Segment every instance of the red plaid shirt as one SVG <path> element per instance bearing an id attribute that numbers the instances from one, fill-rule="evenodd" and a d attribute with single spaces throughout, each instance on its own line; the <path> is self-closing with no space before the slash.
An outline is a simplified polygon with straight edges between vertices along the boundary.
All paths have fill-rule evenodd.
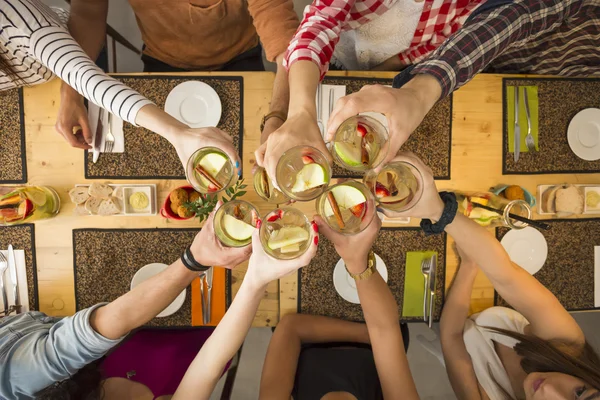
<path id="1" fill-rule="evenodd" d="M 304 18 L 289 46 L 285 55 L 284 66 L 288 69 L 295 62 L 301 60 L 312 61 L 318 65 L 321 71 L 321 78 L 325 75 L 336 45 L 342 31 L 353 30 L 368 22 L 372 21 L 389 9 L 398 0 L 315 0 L 305 9 Z M 404 65 L 408 65 L 421 61 L 461 27 L 475 8 L 485 0 L 425 0 L 423 11 L 412 41 L 410 47 L 398 56 Z"/>

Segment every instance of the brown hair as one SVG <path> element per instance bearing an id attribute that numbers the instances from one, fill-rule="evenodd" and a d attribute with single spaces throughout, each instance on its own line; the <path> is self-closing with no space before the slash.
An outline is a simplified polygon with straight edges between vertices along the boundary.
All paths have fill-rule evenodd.
<path id="1" fill-rule="evenodd" d="M 22 86 L 26 84 L 20 77 L 14 67 L 5 59 L 3 55 L 0 55 L 0 72 L 8 77 L 9 81 L 13 82 L 16 86 Z"/>
<path id="2" fill-rule="evenodd" d="M 100 359 L 87 365 L 76 373 L 69 379 L 58 382 L 48 387 L 37 393 L 35 398 L 38 400 L 97 400 L 103 398 L 102 385 L 103 376 L 100 367 L 100 365 L 103 359 Z"/>
<path id="3" fill-rule="evenodd" d="M 536 336 L 523 334 L 507 330 L 489 327 L 489 329 L 519 341 L 514 347 L 515 352 L 522 357 L 521 366 L 527 374 L 535 372 L 556 372 L 576 377 L 597 389 L 600 389 L 600 358 L 590 344 L 586 341 L 583 347 L 577 344 L 556 340 L 544 340 Z"/>

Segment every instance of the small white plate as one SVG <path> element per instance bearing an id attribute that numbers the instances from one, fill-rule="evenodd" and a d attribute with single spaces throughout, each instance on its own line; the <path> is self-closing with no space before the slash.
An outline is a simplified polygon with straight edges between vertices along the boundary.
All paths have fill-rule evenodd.
<path id="1" fill-rule="evenodd" d="M 165 270 L 168 266 L 166 264 L 158 263 L 153 263 L 144 266 L 136 272 L 131 282 L 131 290 L 145 281 Z M 170 316 L 179 310 L 185 301 L 186 294 L 186 290 L 185 288 L 172 303 L 155 317 L 160 318 Z"/>
<path id="2" fill-rule="evenodd" d="M 569 145 L 574 153 L 581 159 L 589 161 L 600 160 L 600 109 L 594 108 L 588 108 L 577 113 L 570 123 L 567 132 Z"/>
<path id="3" fill-rule="evenodd" d="M 599 203 L 598 207 L 593 208 L 588 206 L 587 203 L 587 199 L 588 193 L 595 192 L 599 195 L 600 195 L 600 187 L 597 187 L 592 186 L 588 187 L 585 187 L 584 208 L 584 214 L 600 214 L 600 205 Z"/>
<path id="4" fill-rule="evenodd" d="M 354 279 L 347 273 L 343 260 L 341 258 L 336 265 L 333 274 L 334 285 L 337 292 L 343 299 L 351 303 L 360 304 L 360 302 Z M 376 263 L 376 268 L 386 283 L 388 280 L 388 273 L 386 265 L 380 257 L 375 253 Z"/>
<path id="5" fill-rule="evenodd" d="M 542 234 L 533 227 L 528 227 L 518 230 L 515 229 L 511 230 L 502 238 L 501 243 L 506 250 L 513 262 L 523 268 L 532 275 L 538 272 L 543 266 L 547 258 L 548 248 L 546 240 Z"/>
<path id="6" fill-rule="evenodd" d="M 216 127 L 220 121 L 222 110 L 221 102 L 217 93 L 212 87 L 205 83 L 198 81 L 186 81 L 176 86 L 169 94 L 165 103 L 165 112 L 169 114 L 181 122 L 193 128 L 212 127 Z"/>
<path id="7" fill-rule="evenodd" d="M 123 188 L 123 196 L 122 200 L 124 205 L 125 214 L 130 215 L 151 215 L 153 208 L 154 199 L 153 198 L 151 187 L 147 186 L 128 186 Z M 138 192 L 142 192 L 147 196 L 148 200 L 148 204 L 146 208 L 138 210 L 134 209 L 130 204 L 129 200 L 132 195 Z"/>

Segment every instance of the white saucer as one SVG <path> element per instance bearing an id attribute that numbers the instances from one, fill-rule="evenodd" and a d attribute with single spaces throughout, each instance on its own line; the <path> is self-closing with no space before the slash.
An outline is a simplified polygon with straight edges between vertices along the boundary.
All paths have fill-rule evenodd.
<path id="1" fill-rule="evenodd" d="M 594 108 L 589 108 L 583 110 L 576 114 L 569 124 L 567 133 L 569 145 L 574 153 L 580 158 L 589 161 L 600 160 L 600 109 Z"/>
<path id="2" fill-rule="evenodd" d="M 343 299 L 351 303 L 360 304 L 360 302 L 354 279 L 347 273 L 343 260 L 341 258 L 336 265 L 333 274 L 334 285 L 337 292 Z M 375 253 L 376 263 L 376 268 L 380 274 L 386 283 L 388 279 L 388 274 L 386 265 L 380 257 Z"/>
<path id="3" fill-rule="evenodd" d="M 512 261 L 524 269 L 532 275 L 538 272 L 543 266 L 547 258 L 548 250 L 547 242 L 541 232 L 531 227 L 527 227 L 519 230 L 515 229 L 511 230 L 502 238 L 501 243 L 509 255 Z"/>
<path id="4" fill-rule="evenodd" d="M 154 276 L 163 271 L 168 267 L 166 264 L 158 263 L 152 263 L 145 266 L 138 270 L 132 279 L 130 287 L 133 289 L 140 284 Z M 186 294 L 185 288 L 174 301 L 166 308 L 162 312 L 157 315 L 158 318 L 170 316 L 179 310 L 183 304 L 185 300 Z"/>
<path id="5" fill-rule="evenodd" d="M 176 86 L 169 94 L 165 103 L 165 112 L 192 128 L 216 127 L 220 120 L 222 111 L 221 102 L 217 93 L 212 87 L 205 83 L 198 81 L 186 81 Z"/>

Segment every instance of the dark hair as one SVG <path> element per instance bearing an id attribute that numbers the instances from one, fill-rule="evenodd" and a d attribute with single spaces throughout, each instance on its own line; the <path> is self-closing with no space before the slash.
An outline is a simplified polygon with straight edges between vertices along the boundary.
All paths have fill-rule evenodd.
<path id="1" fill-rule="evenodd" d="M 41 400 L 98 400 L 103 397 L 102 386 L 103 375 L 100 366 L 102 358 L 89 364 L 81 369 L 69 379 L 58 382 L 44 389 L 36 394 L 36 399 Z"/>
<path id="2" fill-rule="evenodd" d="M 12 82 L 17 86 L 22 86 L 26 84 L 20 77 L 14 67 L 0 54 L 0 72 L 4 73 L 11 83 Z"/>
<path id="3" fill-rule="evenodd" d="M 597 389 L 600 389 L 600 358 L 590 344 L 586 341 L 583 346 L 574 343 L 558 340 L 544 340 L 536 336 L 523 334 L 507 330 L 495 328 L 486 328 L 517 340 L 518 342 L 514 347 L 515 352 L 522 357 L 521 366 L 527 374 L 535 372 L 556 372 L 576 377 Z"/>

